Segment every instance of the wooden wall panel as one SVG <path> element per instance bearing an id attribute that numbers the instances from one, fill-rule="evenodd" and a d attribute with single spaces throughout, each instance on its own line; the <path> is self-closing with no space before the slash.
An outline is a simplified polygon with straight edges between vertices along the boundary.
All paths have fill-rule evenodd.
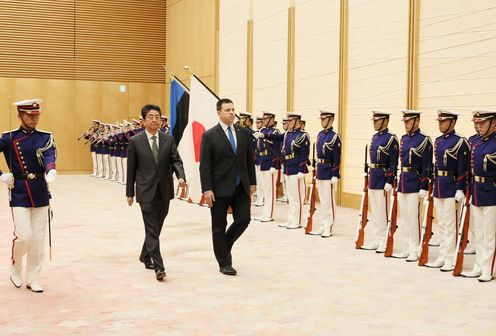
<path id="1" fill-rule="evenodd" d="M 76 81 L 76 98 L 75 107 L 76 111 L 75 124 L 75 137 L 78 137 L 89 128 L 92 119 L 96 119 L 104 122 L 102 110 L 103 110 L 103 102 L 102 90 L 103 82 L 91 81 Z M 78 142 L 74 140 L 75 145 L 74 149 L 76 164 L 76 170 L 83 171 L 87 171 L 92 169 L 91 157 L 89 154 L 89 145 L 82 139 Z"/>
<path id="2" fill-rule="evenodd" d="M 163 83 L 165 79 L 163 68 L 165 61 L 165 0 L 143 0 L 139 1 L 127 0 L 114 0 L 110 1 L 94 0 L 75 0 L 75 73 L 77 79 L 129 81 Z"/>
<path id="3" fill-rule="evenodd" d="M 154 104 L 158 105 L 161 109 L 164 115 L 169 115 L 166 111 L 165 88 L 164 84 L 140 83 L 129 83 L 129 102 L 128 121 L 139 116 L 142 107 L 147 104 Z"/>
<path id="4" fill-rule="evenodd" d="M 188 72 L 183 69 L 184 65 L 189 65 L 191 70 L 207 85 L 215 92 L 215 44 L 216 0 L 182 0 L 172 1 L 168 0 L 167 5 L 166 30 L 166 57 L 167 71 L 173 73 L 179 78 L 189 87 L 190 80 L 190 76 Z M 166 113 L 169 114 L 169 110 L 170 78 L 166 78 Z"/>
<path id="5" fill-rule="evenodd" d="M 2 0 L 0 4 L 0 76 L 15 77 L 48 78 L 57 78 L 74 79 L 74 0 Z"/>
<path id="6" fill-rule="evenodd" d="M 165 79 L 163 68 L 165 60 L 165 22 L 166 0 L 145 0 L 139 1 L 125 0 L 4 0 L 0 2 L 0 76 L 8 77 L 66 79 L 86 79 L 90 80 L 163 83 Z"/>

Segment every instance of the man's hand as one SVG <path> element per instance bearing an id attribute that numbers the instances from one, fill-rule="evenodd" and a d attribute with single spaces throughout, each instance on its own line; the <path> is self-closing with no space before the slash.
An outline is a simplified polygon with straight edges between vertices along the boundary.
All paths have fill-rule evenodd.
<path id="1" fill-rule="evenodd" d="M 277 169 L 275 167 L 271 167 L 269 170 L 269 173 L 273 175 L 277 173 Z"/>
<path id="2" fill-rule="evenodd" d="M 304 179 L 305 175 L 303 172 L 299 172 L 298 174 L 297 172 L 297 178 L 301 180 L 302 179 Z"/>
<path id="3" fill-rule="evenodd" d="M 4 174 L 0 175 L 0 181 L 6 184 L 10 187 L 14 182 L 14 178 L 12 173 L 2 173 Z"/>
<path id="4" fill-rule="evenodd" d="M 211 208 L 212 207 L 214 202 L 215 202 L 215 197 L 213 191 L 209 190 L 203 193 L 205 205 L 206 203 L 209 208 Z"/>
<path id="5" fill-rule="evenodd" d="M 133 205 L 134 197 L 127 197 L 127 202 L 129 206 L 132 206 Z"/>
<path id="6" fill-rule="evenodd" d="M 455 195 L 455 199 L 457 202 L 461 202 L 465 197 L 464 192 L 461 190 L 457 190 Z"/>
<path id="7" fill-rule="evenodd" d="M 338 182 L 338 178 L 335 176 L 333 176 L 330 181 L 330 183 L 334 185 Z"/>
<path id="8" fill-rule="evenodd" d="M 250 198 L 256 191 L 256 185 L 250 185 Z"/>
<path id="9" fill-rule="evenodd" d="M 255 132 L 252 134 L 254 138 L 258 139 L 259 138 L 263 138 L 264 136 L 264 134 L 260 132 Z"/>
<path id="10" fill-rule="evenodd" d="M 185 184 L 185 180 L 181 178 L 178 179 L 178 184 L 180 188 L 184 188 L 186 183 Z"/>
<path id="11" fill-rule="evenodd" d="M 424 198 L 427 196 L 427 190 L 421 189 L 419 191 L 418 197 L 419 195 L 419 198 L 423 199 Z"/>
<path id="12" fill-rule="evenodd" d="M 390 183 L 386 183 L 384 187 L 384 190 L 387 192 L 391 191 L 393 187 Z"/>

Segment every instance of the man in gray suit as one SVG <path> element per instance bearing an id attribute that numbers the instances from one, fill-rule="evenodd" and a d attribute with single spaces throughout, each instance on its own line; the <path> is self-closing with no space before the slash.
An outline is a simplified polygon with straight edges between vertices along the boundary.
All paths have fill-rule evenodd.
<path id="1" fill-rule="evenodd" d="M 170 200 L 174 198 L 174 192 L 172 174 L 174 170 L 179 182 L 179 186 L 184 187 L 185 181 L 185 175 L 182 161 L 177 150 L 176 145 L 171 135 L 159 132 L 161 121 L 161 109 L 155 105 L 145 105 L 141 111 L 144 122 L 145 131 L 131 138 L 129 142 L 128 150 L 126 195 L 129 207 L 133 204 L 135 193 L 135 182 L 136 184 L 136 200 L 140 205 L 145 228 L 145 239 L 139 259 L 147 269 L 154 269 L 157 280 L 162 281 L 166 276 L 160 249 L 159 236 L 166 216 L 168 212 Z"/>

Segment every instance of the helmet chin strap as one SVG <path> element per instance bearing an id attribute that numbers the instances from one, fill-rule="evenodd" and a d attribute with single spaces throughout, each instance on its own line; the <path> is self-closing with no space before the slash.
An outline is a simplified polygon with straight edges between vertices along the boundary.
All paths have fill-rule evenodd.
<path id="1" fill-rule="evenodd" d="M 332 117 L 328 117 L 327 120 L 327 122 L 325 126 L 324 125 L 324 129 L 328 129 L 327 128 L 329 125 L 331 118 Z"/>

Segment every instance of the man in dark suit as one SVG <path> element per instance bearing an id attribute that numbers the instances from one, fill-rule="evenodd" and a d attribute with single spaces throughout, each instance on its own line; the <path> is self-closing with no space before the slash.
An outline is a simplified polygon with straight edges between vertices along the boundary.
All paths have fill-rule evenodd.
<path id="1" fill-rule="evenodd" d="M 235 114 L 233 102 L 228 99 L 222 99 L 217 102 L 217 111 L 220 123 L 203 133 L 201 144 L 200 165 L 200 174 L 202 190 L 205 202 L 211 210 L 213 245 L 215 255 L 220 267 L 220 272 L 227 275 L 236 275 L 236 271 L 232 266 L 231 250 L 234 243 L 246 229 L 250 221 L 250 196 L 256 189 L 255 166 L 250 141 L 250 133 L 234 124 Z M 231 206 L 234 221 L 226 231 L 227 223 L 227 211 Z"/>
<path id="2" fill-rule="evenodd" d="M 168 212 L 170 200 L 174 197 L 174 191 L 172 179 L 172 172 L 174 171 L 182 188 L 185 183 L 185 175 L 182 162 L 172 136 L 159 131 L 161 120 L 161 112 L 159 107 L 155 105 L 145 105 L 141 111 L 144 122 L 145 131 L 131 138 L 129 142 L 128 150 L 126 196 L 130 207 L 133 203 L 135 192 L 135 181 L 136 183 L 136 200 L 140 205 L 145 228 L 145 239 L 139 260 L 144 263 L 147 269 L 155 269 L 156 279 L 160 281 L 164 279 L 166 275 L 160 251 L 159 235 Z"/>

